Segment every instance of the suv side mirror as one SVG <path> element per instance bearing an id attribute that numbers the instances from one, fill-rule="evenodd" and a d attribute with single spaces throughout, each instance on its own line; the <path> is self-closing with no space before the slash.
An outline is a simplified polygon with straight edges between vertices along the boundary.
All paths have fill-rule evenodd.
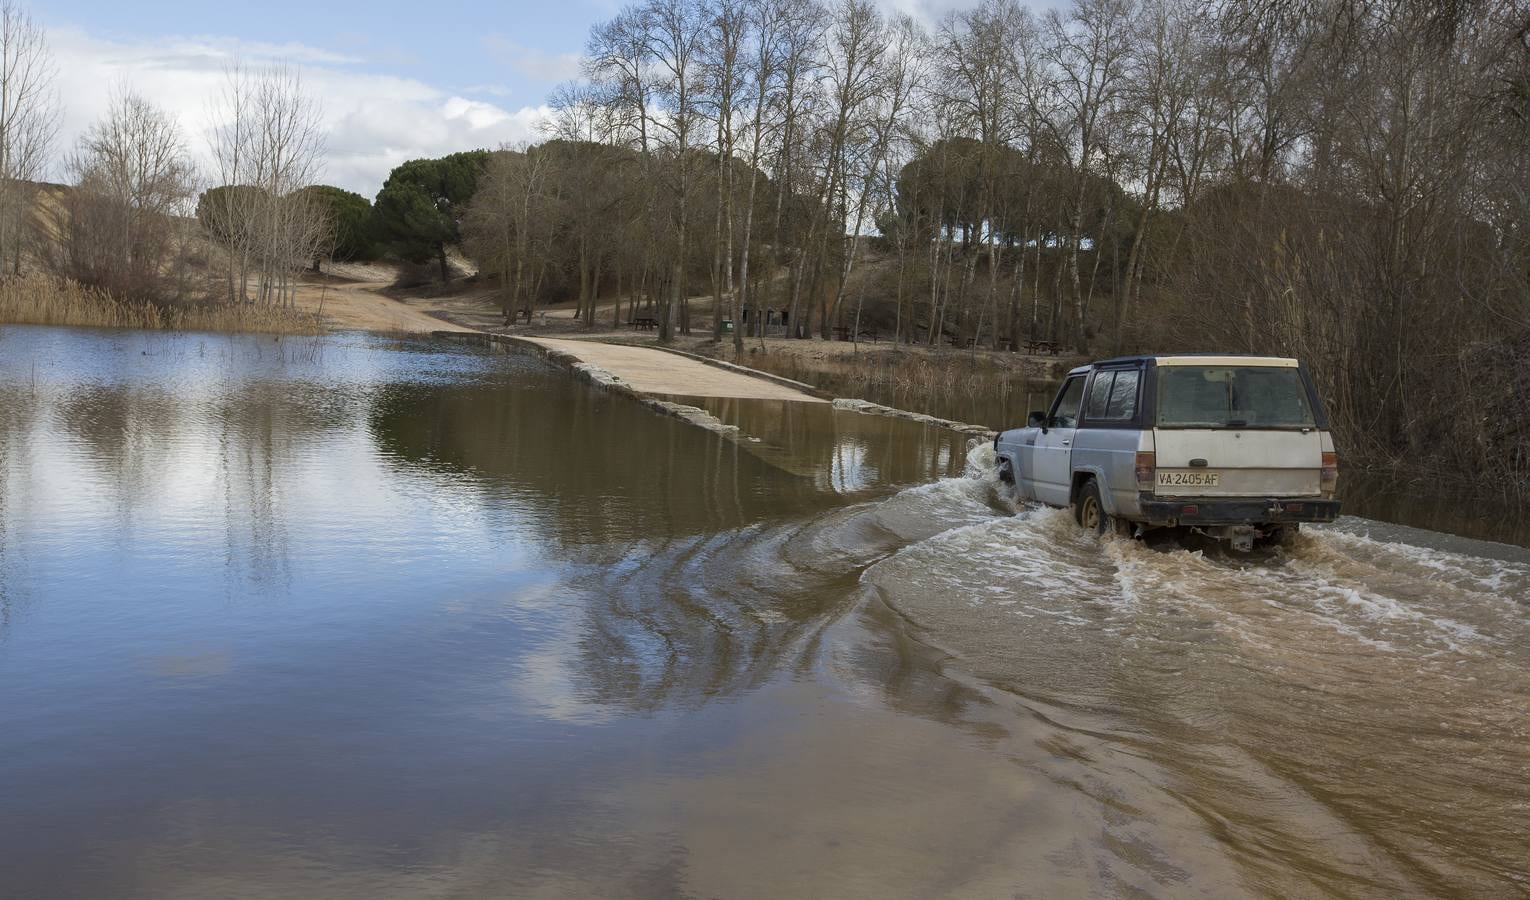
<path id="1" fill-rule="evenodd" d="M 1027 427 L 1045 427 L 1046 414 L 1041 411 L 1033 411 L 1028 414 Z"/>

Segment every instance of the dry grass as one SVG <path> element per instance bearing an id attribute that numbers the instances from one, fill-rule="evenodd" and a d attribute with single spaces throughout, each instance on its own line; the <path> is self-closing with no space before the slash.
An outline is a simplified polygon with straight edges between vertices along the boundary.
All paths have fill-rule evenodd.
<path id="1" fill-rule="evenodd" d="M 42 274 L 29 274 L 0 281 L 0 323 L 171 330 L 295 334 L 317 334 L 325 330 L 318 317 L 310 313 L 245 304 L 210 304 L 165 306 L 143 301 L 136 302 L 119 300 L 101 291 L 70 280 Z"/>

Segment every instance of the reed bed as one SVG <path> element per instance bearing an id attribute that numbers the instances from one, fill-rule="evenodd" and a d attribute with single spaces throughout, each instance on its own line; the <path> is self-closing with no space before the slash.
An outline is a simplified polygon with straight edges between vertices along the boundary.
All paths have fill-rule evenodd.
<path id="1" fill-rule="evenodd" d="M 900 349 L 868 351 L 851 355 L 817 358 L 781 352 L 751 354 L 741 363 L 782 376 L 809 383 L 836 396 L 862 399 L 898 408 L 997 429 L 1023 424 L 1027 411 L 1046 404 L 1056 389 L 1057 381 L 1025 369 L 971 353 Z"/>
<path id="2" fill-rule="evenodd" d="M 0 280 L 0 323 L 87 327 L 286 334 L 318 334 L 326 331 L 318 315 L 291 309 L 231 303 L 166 304 L 118 299 L 103 291 L 68 279 L 38 273 Z"/>

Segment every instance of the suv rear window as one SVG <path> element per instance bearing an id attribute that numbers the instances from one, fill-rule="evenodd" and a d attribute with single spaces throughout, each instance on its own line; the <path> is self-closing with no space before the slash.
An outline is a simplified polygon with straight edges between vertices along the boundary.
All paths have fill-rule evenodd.
<path id="1" fill-rule="evenodd" d="M 1287 428 L 1314 427 L 1315 423 L 1304 382 L 1298 369 L 1285 367 L 1165 366 L 1158 370 L 1158 423 L 1159 427 L 1248 428 Z"/>

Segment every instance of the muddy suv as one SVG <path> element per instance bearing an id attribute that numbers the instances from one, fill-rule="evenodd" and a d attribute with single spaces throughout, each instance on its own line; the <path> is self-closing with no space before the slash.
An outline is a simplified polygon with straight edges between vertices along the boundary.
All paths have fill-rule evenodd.
<path id="1" fill-rule="evenodd" d="M 1072 369 L 1048 411 L 1031 413 L 1026 427 L 1001 432 L 994 441 L 1000 478 L 1022 499 L 1073 509 L 1080 525 L 1102 533 L 1139 534 L 1156 527 L 1187 527 L 1230 542 L 1235 549 L 1249 550 L 1258 542 L 1288 542 L 1304 522 L 1332 522 L 1338 515 L 1336 454 L 1325 413 L 1308 374 L 1296 360 L 1272 357 L 1186 355 L 1117 358 Z"/>

